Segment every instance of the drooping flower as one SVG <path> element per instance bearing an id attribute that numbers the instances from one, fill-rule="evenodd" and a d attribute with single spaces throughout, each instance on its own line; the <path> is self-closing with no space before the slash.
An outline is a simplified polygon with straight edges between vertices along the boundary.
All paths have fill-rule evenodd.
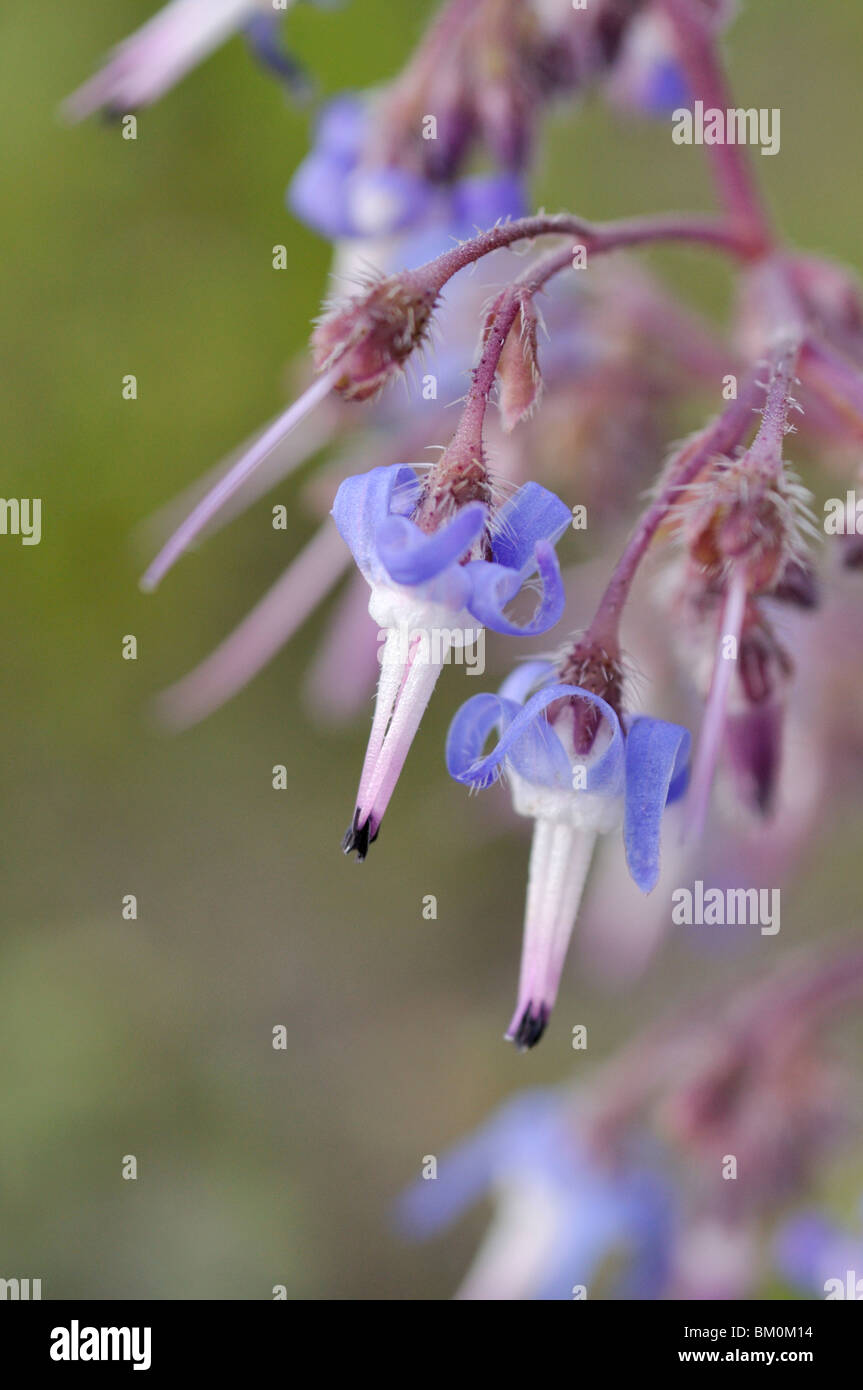
<path id="1" fill-rule="evenodd" d="M 670 1184 L 655 1156 L 646 1146 L 623 1159 L 601 1160 L 591 1150 L 580 1131 L 578 1103 L 559 1090 L 527 1091 L 503 1107 L 475 1133 L 440 1159 L 436 1177 L 418 1180 L 402 1197 L 398 1212 L 401 1227 L 421 1239 L 449 1225 L 486 1193 L 492 1194 L 496 1209 L 493 1222 L 455 1298 L 463 1300 L 564 1300 L 591 1295 L 593 1282 L 606 1258 L 618 1254 L 625 1255 L 625 1268 L 615 1298 L 659 1298 L 669 1276 L 675 1219 Z"/>
<path id="2" fill-rule="evenodd" d="M 525 483 L 500 509 L 493 508 L 491 494 L 478 489 L 484 500 L 470 500 L 434 529 L 422 529 L 415 518 L 423 490 L 421 478 L 412 467 L 397 465 L 377 468 L 342 482 L 333 505 L 333 517 L 371 589 L 369 610 L 384 639 L 375 714 L 360 783 L 355 814 L 344 843 L 345 852 L 356 850 L 361 860 L 377 835 L 381 820 L 440 672 L 452 653 L 475 645 L 484 627 L 510 635 L 533 635 L 546 631 L 561 618 L 565 597 L 554 546 L 571 521 L 570 512 L 561 500 L 537 483 Z M 541 597 L 532 619 L 519 626 L 504 610 L 536 572 L 541 582 Z"/>
<path id="3" fill-rule="evenodd" d="M 302 220 L 332 242 L 411 235 L 399 248 L 400 267 L 418 266 L 458 239 L 472 235 L 477 227 L 490 227 L 502 218 L 523 216 L 527 208 L 522 180 L 510 173 L 478 175 L 447 183 L 433 181 L 417 168 L 379 160 L 367 154 L 373 118 L 373 102 L 347 93 L 329 102 L 319 117 L 313 148 L 297 168 L 286 195 L 289 207 Z"/>
<path id="4" fill-rule="evenodd" d="M 629 875 L 643 892 L 650 892 L 658 878 L 661 822 L 666 804 L 681 795 L 686 782 L 690 733 L 680 726 L 643 715 L 623 721 L 609 701 L 585 687 L 561 682 L 551 661 L 532 661 L 516 669 L 497 693 L 473 696 L 455 716 L 448 735 L 446 756 L 449 774 L 471 788 L 485 788 L 506 772 L 511 784 L 515 811 L 535 819 L 528 881 L 524 943 L 516 1009 L 506 1036 L 524 1050 L 539 1042 L 550 1017 L 597 835 L 622 824 Z M 500 734 L 496 746 L 484 757 L 483 747 L 494 730 Z"/>
<path id="5" fill-rule="evenodd" d="M 81 120 L 100 110 L 121 114 L 152 104 L 229 37 L 249 24 L 251 45 L 283 78 L 293 80 L 299 70 L 287 54 L 278 52 L 278 26 L 282 16 L 274 13 L 271 0 L 172 0 L 136 32 L 116 46 L 105 66 L 66 101 L 65 110 L 70 119 Z"/>
<path id="6" fill-rule="evenodd" d="M 807 492 L 783 458 L 785 438 L 794 431 L 788 416 L 800 408 L 793 394 L 800 342 L 791 335 L 776 341 L 760 426 L 750 446 L 733 457 L 715 457 L 699 478 L 687 486 L 678 501 L 679 533 L 685 545 L 686 563 L 681 607 L 686 621 L 703 635 L 710 631 L 714 644 L 704 716 L 694 759 L 686 822 L 691 836 L 698 839 L 706 823 L 713 780 L 723 744 L 728 742 L 748 800 L 763 813 L 769 811 L 780 766 L 782 691 L 792 665 L 762 608 L 763 598 L 810 606 L 815 596 L 806 578 L 810 569 L 806 538 L 816 534 Z M 684 635 L 689 662 L 694 649 L 688 632 Z"/>

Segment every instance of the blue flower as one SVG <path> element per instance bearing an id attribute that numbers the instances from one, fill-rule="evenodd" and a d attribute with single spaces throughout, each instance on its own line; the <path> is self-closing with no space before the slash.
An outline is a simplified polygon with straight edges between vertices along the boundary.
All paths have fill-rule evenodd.
<path id="1" fill-rule="evenodd" d="M 457 1297 L 464 1299 L 497 1300 L 569 1300 L 580 1285 L 587 1291 L 605 1258 L 624 1251 L 627 1264 L 615 1297 L 644 1299 L 660 1297 L 668 1278 L 675 1225 L 671 1188 L 654 1153 L 636 1152 L 605 1167 L 592 1155 L 579 1132 L 579 1113 L 571 1098 L 556 1090 L 528 1091 L 504 1106 L 477 1132 L 440 1159 L 436 1177 L 418 1180 L 402 1197 L 397 1211 L 400 1227 L 420 1239 L 447 1226 L 487 1193 L 494 1195 L 497 1209 L 493 1224 Z"/>
<path id="2" fill-rule="evenodd" d="M 474 695 L 455 716 L 448 734 L 446 755 L 449 774 L 471 788 L 485 788 L 506 772 L 511 783 L 515 810 L 536 820 L 528 880 L 524 943 L 517 1005 L 507 1036 L 526 1049 L 539 1041 L 550 1017 L 597 834 L 607 832 L 622 821 L 627 862 L 632 878 L 645 894 L 655 886 L 659 872 L 661 821 L 666 804 L 677 799 L 685 788 L 690 735 L 683 727 L 645 716 L 635 717 L 624 727 L 613 708 L 602 698 L 581 687 L 560 683 L 550 662 L 532 661 L 516 669 L 496 694 Z M 563 720 L 554 725 L 546 715 L 550 707 L 585 699 L 600 713 L 602 724 L 589 756 L 576 757 Z M 500 737 L 491 752 L 483 756 L 485 742 L 495 729 Z"/>
<path id="3" fill-rule="evenodd" d="M 453 649 L 460 651 L 479 643 L 485 626 L 503 634 L 534 635 L 550 629 L 562 615 L 565 597 L 554 546 L 570 523 L 570 511 L 556 496 L 533 481 L 522 486 L 493 516 L 485 503 L 473 502 L 462 507 L 438 530 L 426 533 L 411 519 L 423 486 L 414 468 L 395 464 L 347 479 L 340 486 L 332 509 L 335 522 L 371 589 L 369 611 L 382 630 L 382 666 L 373 725 L 360 784 L 353 824 L 345 839 L 345 852 L 356 849 L 362 859 L 374 838 L 438 676 Z M 534 616 L 520 626 L 504 610 L 536 572 L 542 589 Z"/>
<path id="4" fill-rule="evenodd" d="M 675 109 L 688 105 L 691 99 L 689 86 L 678 63 L 672 58 L 658 59 L 646 79 L 642 95 L 642 105 L 646 114 L 667 118 Z"/>
<path id="5" fill-rule="evenodd" d="M 800 1213 L 783 1224 L 775 1240 L 774 1251 L 777 1268 L 783 1277 L 802 1290 L 832 1299 L 859 1299 L 863 1294 L 863 1239 L 860 1234 L 842 1228 L 816 1211 Z"/>
<path id="6" fill-rule="evenodd" d="M 245 22 L 243 31 L 249 50 L 258 62 L 289 89 L 300 95 L 308 94 L 310 88 L 309 79 L 302 65 L 290 52 L 285 45 L 282 21 L 283 15 L 274 11 L 255 15 Z"/>
<path id="7" fill-rule="evenodd" d="M 622 53 L 613 68 L 608 83 L 608 91 L 613 100 L 625 109 L 651 117 L 669 117 L 675 109 L 691 104 L 691 92 L 677 53 L 673 31 L 663 16 L 648 11 L 633 23 L 628 30 Z"/>
<path id="8" fill-rule="evenodd" d="M 314 146 L 295 172 L 287 193 L 288 205 L 298 217 L 329 240 L 394 236 L 412 232 L 423 232 L 402 255 L 406 265 L 420 265 L 449 246 L 453 239 L 463 238 L 506 217 L 522 216 L 527 208 L 522 182 L 512 174 L 475 175 L 452 184 L 435 183 L 416 171 L 394 165 L 372 166 L 362 161 L 369 128 L 369 103 L 356 96 L 344 95 L 326 105 L 319 120 Z"/>

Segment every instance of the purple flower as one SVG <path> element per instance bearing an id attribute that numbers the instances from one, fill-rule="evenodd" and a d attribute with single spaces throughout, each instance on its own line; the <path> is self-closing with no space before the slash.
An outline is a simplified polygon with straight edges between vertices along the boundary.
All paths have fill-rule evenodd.
<path id="1" fill-rule="evenodd" d="M 527 210 L 521 180 L 510 174 L 474 176 L 449 185 L 433 182 L 419 172 L 395 165 L 373 165 L 363 158 L 368 137 L 371 113 L 368 100 L 345 94 L 326 105 L 319 119 L 314 146 L 295 172 L 286 197 L 293 213 L 330 240 L 395 236 L 418 231 L 423 235 L 412 241 L 405 264 L 418 265 L 444 249 L 451 240 L 471 235 L 477 226 L 487 227 L 506 217 L 518 217 Z"/>
<path id="2" fill-rule="evenodd" d="M 579 1114 L 570 1097 L 551 1089 L 526 1092 L 504 1106 L 477 1132 L 441 1158 L 436 1177 L 417 1181 L 402 1197 L 398 1210 L 399 1224 L 411 1235 L 423 1238 L 450 1224 L 486 1193 L 492 1193 L 497 1210 L 490 1229 L 456 1298 L 484 1300 L 569 1300 L 580 1285 L 587 1290 L 604 1260 L 615 1252 L 626 1252 L 625 1274 L 614 1295 L 619 1298 L 656 1298 L 668 1280 L 675 1222 L 670 1187 L 659 1165 L 645 1151 L 604 1166 L 592 1155 L 579 1132 Z"/>
<path id="3" fill-rule="evenodd" d="M 774 1244 L 775 1262 L 782 1276 L 798 1288 L 832 1299 L 850 1297 L 856 1299 L 863 1297 L 863 1237 L 839 1226 L 815 1211 L 802 1213 L 789 1220 L 781 1227 Z"/>
<path id="4" fill-rule="evenodd" d="M 669 117 L 676 108 L 689 105 L 691 98 L 690 90 L 677 55 L 673 31 L 663 16 L 649 11 L 632 22 L 627 31 L 622 52 L 607 82 L 608 94 L 615 103 L 627 110 L 654 117 Z"/>
<path id="5" fill-rule="evenodd" d="M 623 726 L 610 704 L 582 687 L 555 682 L 552 663 L 534 660 L 516 669 L 497 694 L 474 695 L 456 715 L 449 730 L 446 753 L 449 774 L 472 788 L 486 788 L 506 771 L 510 780 L 516 812 L 536 819 L 528 881 L 524 943 L 517 1006 L 507 1034 L 521 1048 L 531 1048 L 544 1033 L 554 1002 L 597 835 L 622 822 L 628 870 L 642 892 L 650 892 L 658 878 L 661 821 L 666 804 L 678 798 L 685 787 L 690 736 L 683 727 L 640 715 Z M 601 729 L 588 756 L 576 756 L 564 721 L 550 722 L 546 712 L 576 698 L 587 701 L 602 715 Z M 484 757 L 482 751 L 490 732 L 499 732 L 497 745 Z"/>
<path id="6" fill-rule="evenodd" d="M 309 79 L 302 65 L 287 49 L 284 42 L 282 21 L 284 12 L 269 7 L 269 13 L 253 15 L 243 26 L 243 33 L 250 51 L 265 70 L 294 92 L 297 97 L 309 96 L 311 89 Z"/>
<path id="7" fill-rule="evenodd" d="M 437 531 L 426 533 L 411 518 L 422 492 L 421 479 L 412 467 L 396 464 L 347 479 L 340 486 L 332 509 L 336 524 L 372 591 L 368 609 L 385 637 L 375 714 L 361 779 L 353 823 L 345 838 L 344 851 L 356 850 L 361 860 L 375 836 L 438 676 L 453 650 L 463 650 L 478 642 L 484 626 L 504 634 L 533 635 L 549 630 L 562 615 L 565 598 L 554 546 L 571 521 L 569 510 L 556 496 L 534 482 L 526 483 L 491 517 L 487 505 L 476 501 L 461 508 Z M 536 571 L 541 581 L 541 597 L 532 619 L 519 627 L 503 611 Z"/>

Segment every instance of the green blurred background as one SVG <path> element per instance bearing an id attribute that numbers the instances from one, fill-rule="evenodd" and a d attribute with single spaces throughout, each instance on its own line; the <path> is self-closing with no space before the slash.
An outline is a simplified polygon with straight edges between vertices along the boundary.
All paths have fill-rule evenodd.
<path id="1" fill-rule="evenodd" d="M 309 115 L 290 106 L 235 39 L 140 120 L 134 144 L 109 125 L 62 126 L 56 108 L 106 50 L 153 11 L 147 0 L 92 0 L 74 5 L 5 4 L 0 22 L 5 194 L 2 236 L 4 495 L 43 498 L 43 539 L 38 548 L 0 539 L 6 637 L 2 701 L 3 929 L 0 969 L 0 1276 L 42 1277 L 44 1298 L 269 1298 L 276 1283 L 298 1298 L 446 1298 L 464 1267 L 485 1217 L 479 1210 L 448 1239 L 411 1250 L 389 1232 L 389 1203 L 402 1184 L 516 1087 L 589 1074 L 594 1062 L 703 980 L 704 961 L 671 944 L 630 997 L 607 1000 L 567 973 L 562 1007 L 591 1028 L 590 1060 L 572 1052 L 563 1026 L 526 1058 L 500 1042 L 514 991 L 527 846 L 489 827 L 441 768 L 442 735 L 465 690 L 458 671 L 447 671 L 376 851 L 362 869 L 339 853 L 368 725 L 336 733 L 309 723 L 297 689 L 322 627 L 316 618 L 245 693 L 195 731 L 171 739 L 153 724 L 150 698 L 209 651 L 271 583 L 313 525 L 296 509 L 288 533 L 272 530 L 269 506 L 296 496 L 286 485 L 184 561 L 153 598 L 139 594 L 135 526 L 275 412 L 284 399 L 284 362 L 302 347 L 324 290 L 329 248 L 285 213 L 282 192 L 307 143 Z M 782 110 L 782 154 L 756 163 L 791 240 L 860 267 L 863 215 L 859 107 L 863 9 L 844 0 L 758 0 L 745 6 L 728 44 L 738 100 Z M 535 202 L 601 217 L 678 205 L 711 206 L 700 150 L 674 151 L 665 124 L 629 123 L 594 102 L 579 114 L 556 112 L 535 186 Z M 336 13 L 300 6 L 287 22 L 293 47 L 330 93 L 387 79 L 413 48 L 430 5 L 355 0 Z M 859 822 L 850 821 L 783 913 L 784 949 L 829 918 L 838 934 L 855 923 Z M 721 265 L 682 251 L 657 262 L 702 307 L 721 314 L 729 288 Z M 286 242 L 292 269 L 275 274 L 270 247 Z M 273 764 L 289 766 L 291 791 L 271 790 Z M 122 401 L 121 377 L 136 373 L 140 399 Z M 717 975 L 751 970 L 752 958 L 712 965 Z M 138 662 L 120 659 L 125 633 L 138 636 Z M 138 921 L 121 919 L 121 898 L 137 894 Z M 438 921 L 422 920 L 421 898 L 438 895 Z M 138 1157 L 138 1181 L 121 1180 L 125 1154 Z M 272 1027 L 287 1026 L 288 1051 L 272 1050 Z"/>

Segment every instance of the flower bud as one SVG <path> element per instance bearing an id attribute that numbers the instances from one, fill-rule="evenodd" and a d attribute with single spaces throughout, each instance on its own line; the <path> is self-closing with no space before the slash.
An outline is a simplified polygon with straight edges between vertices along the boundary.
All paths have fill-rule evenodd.
<path id="1" fill-rule="evenodd" d="M 577 686 L 598 696 L 611 706 L 620 719 L 622 708 L 623 672 L 618 654 L 609 652 L 599 643 L 587 637 L 578 640 L 561 654 L 557 663 L 557 677 L 563 683 Z M 553 723 L 566 719 L 571 721 L 574 752 L 581 757 L 589 754 L 602 722 L 602 715 L 594 704 L 576 696 L 550 706 L 548 713 L 549 722 Z"/>
<path id="2" fill-rule="evenodd" d="M 804 503 L 804 491 L 787 470 L 771 477 L 759 472 L 753 449 L 734 461 L 722 460 L 712 470 L 707 479 L 693 489 L 694 500 L 685 522 L 689 552 L 696 564 L 711 578 L 719 578 L 731 563 L 742 565 L 746 573 L 748 589 L 751 594 L 767 593 L 788 577 L 790 564 L 795 561 L 801 569 L 799 531 Z"/>
<path id="3" fill-rule="evenodd" d="M 480 502 L 491 510 L 494 498 L 492 484 L 480 449 L 471 446 L 457 434 L 426 476 L 412 520 L 425 532 L 431 534 L 443 527 L 459 511 L 473 502 Z M 478 539 L 470 559 L 491 559 L 491 541 L 487 526 Z"/>
<path id="4" fill-rule="evenodd" d="M 415 275 L 403 274 L 375 280 L 365 292 L 334 308 L 319 321 L 312 337 L 313 360 L 319 372 L 339 368 L 334 387 L 346 400 L 363 401 L 374 398 L 402 370 L 407 357 L 427 339 L 432 314 L 437 303 L 438 287 L 431 284 L 421 284 Z"/>
<path id="5" fill-rule="evenodd" d="M 502 427 L 509 434 L 516 425 L 530 416 L 538 404 L 542 391 L 542 378 L 539 366 L 537 340 L 540 317 L 531 294 L 526 292 L 520 295 L 517 314 L 507 336 L 498 362 L 497 373 L 500 388 L 499 405 Z M 488 315 L 484 329 L 483 342 L 487 338 L 495 319 L 494 307 Z"/>

